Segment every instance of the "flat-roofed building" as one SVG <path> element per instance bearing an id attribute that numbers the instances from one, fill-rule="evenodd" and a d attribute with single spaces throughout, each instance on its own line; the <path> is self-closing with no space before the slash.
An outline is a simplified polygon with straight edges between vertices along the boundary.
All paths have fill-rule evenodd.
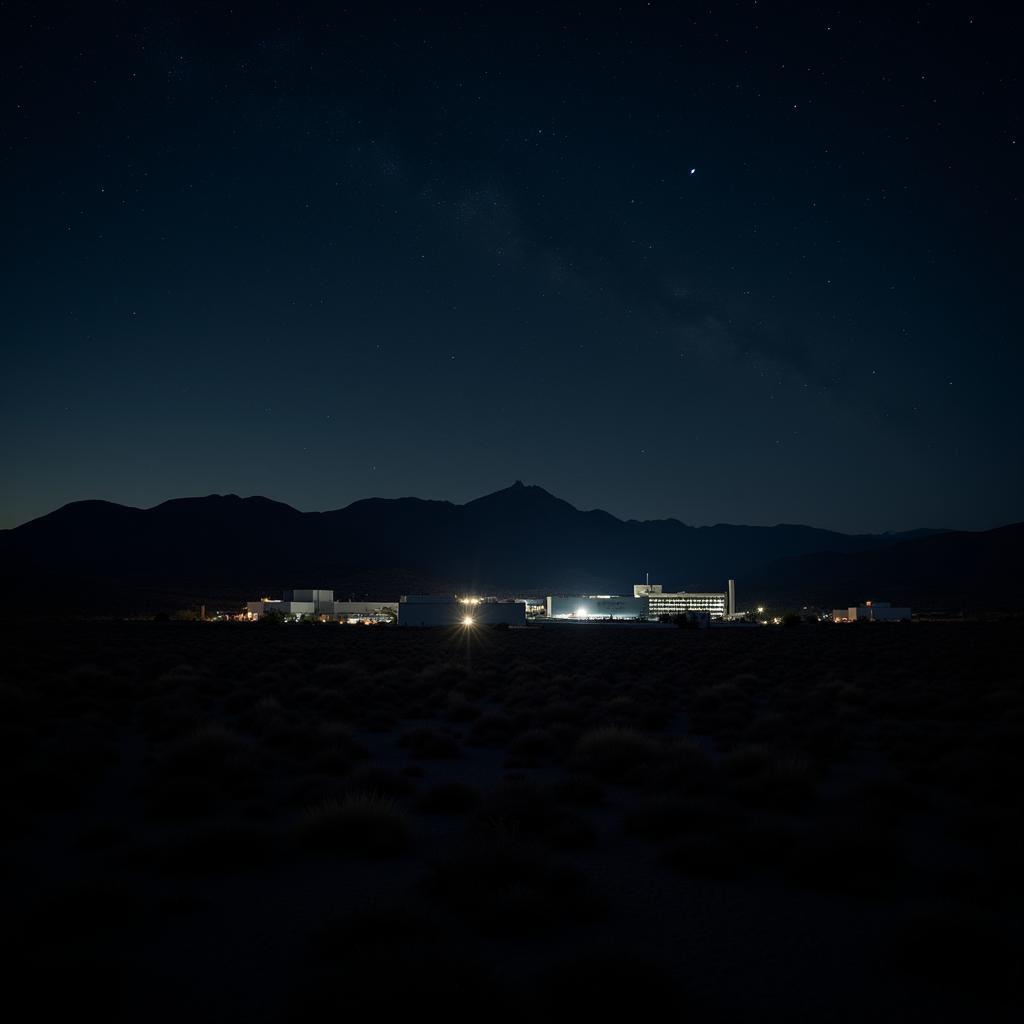
<path id="1" fill-rule="evenodd" d="M 553 595 L 546 598 L 546 614 L 549 619 L 562 619 L 575 621 L 647 619 L 648 615 L 648 604 L 646 596 L 586 595 Z"/>
<path id="2" fill-rule="evenodd" d="M 862 605 L 833 610 L 833 622 L 884 621 L 909 621 L 912 617 L 910 607 L 893 607 L 889 602 L 867 601 Z"/>
<path id="3" fill-rule="evenodd" d="M 735 585 L 733 580 L 729 580 L 727 590 L 723 592 L 686 591 L 674 592 L 665 592 L 661 584 L 635 584 L 633 588 L 634 596 L 647 598 L 649 605 L 649 618 L 658 618 L 665 615 L 673 617 L 693 612 L 706 614 L 715 619 L 724 618 L 735 614 Z"/>
<path id="4" fill-rule="evenodd" d="M 258 619 L 269 613 L 277 614 L 289 618 L 311 617 L 317 614 L 316 604 L 312 601 L 275 600 L 267 598 L 259 601 L 247 602 L 247 616 L 252 619 Z"/>
<path id="5" fill-rule="evenodd" d="M 361 601 L 335 601 L 333 590 L 319 589 L 298 589 L 285 592 L 283 600 L 268 598 L 247 602 L 245 616 L 249 619 L 259 619 L 269 612 L 278 614 L 288 619 L 311 618 L 357 622 L 385 622 L 394 620 L 397 615 L 397 602 L 387 602 L 379 600 Z"/>
<path id="6" fill-rule="evenodd" d="M 403 626 L 458 626 L 469 628 L 480 626 L 502 626 L 525 625 L 526 619 L 525 611 L 526 605 L 522 601 L 500 600 L 488 597 L 460 597 L 453 595 L 408 595 L 402 597 L 398 605 L 398 625 Z"/>

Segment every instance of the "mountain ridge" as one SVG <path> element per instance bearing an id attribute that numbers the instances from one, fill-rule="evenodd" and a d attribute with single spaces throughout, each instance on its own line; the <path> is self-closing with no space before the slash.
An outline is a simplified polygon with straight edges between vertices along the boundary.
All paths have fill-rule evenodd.
<path id="1" fill-rule="evenodd" d="M 790 527 L 847 537 L 906 538 L 914 535 L 956 532 L 973 533 L 986 531 L 958 531 L 943 527 L 920 527 L 907 530 L 888 530 L 877 533 L 863 532 L 853 533 L 800 523 L 782 522 L 761 525 L 720 521 L 712 524 L 695 525 L 671 516 L 646 519 L 632 517 L 622 518 L 601 508 L 587 509 L 578 508 L 565 499 L 560 498 L 538 485 L 527 485 L 518 480 L 510 486 L 460 504 L 446 499 L 432 499 L 409 495 L 388 498 L 377 496 L 356 499 L 348 504 L 334 509 L 303 511 L 285 502 L 258 494 L 241 496 L 233 492 L 190 495 L 166 499 L 151 506 L 130 505 L 99 498 L 76 499 L 48 512 L 12 527 L 0 528 L 0 537 L 70 509 L 86 506 L 100 506 L 138 512 L 153 512 L 166 507 L 213 500 L 258 503 L 283 509 L 305 516 L 329 515 L 346 511 L 356 506 L 372 503 L 382 504 L 414 503 L 460 509 L 480 505 L 485 501 L 515 492 L 518 488 L 541 493 L 559 505 L 581 514 L 595 513 L 624 524 L 672 524 L 695 530 L 707 530 L 719 528 L 748 529 L 770 529 Z"/>
<path id="2" fill-rule="evenodd" d="M 169 499 L 145 510 L 93 498 L 69 504 L 0 534 L 0 576 L 8 593 L 50 592 L 74 583 L 84 602 L 106 603 L 114 590 L 126 605 L 155 586 L 217 600 L 305 585 L 376 588 L 379 596 L 394 599 L 398 587 L 431 585 L 505 593 L 626 592 L 648 572 L 668 589 L 723 589 L 729 577 L 764 601 L 783 595 L 851 603 L 866 597 L 887 598 L 872 582 L 928 598 L 912 579 L 936 581 L 936 573 L 913 560 L 940 557 L 958 569 L 961 579 L 942 582 L 943 600 L 962 590 L 972 601 L 987 595 L 1007 596 L 981 579 L 969 560 L 971 550 L 993 576 L 1000 559 L 991 552 L 1002 545 L 1015 565 L 1018 525 L 983 542 L 988 532 L 918 530 L 880 534 L 848 534 L 800 524 L 691 526 L 675 519 L 623 520 L 601 509 L 581 510 L 541 487 L 517 483 L 462 504 L 416 497 L 359 499 L 339 509 L 308 513 L 265 496 L 213 495 Z M 908 546 L 943 537 L 952 537 L 939 556 Z M 907 585 L 888 571 L 898 563 Z"/>

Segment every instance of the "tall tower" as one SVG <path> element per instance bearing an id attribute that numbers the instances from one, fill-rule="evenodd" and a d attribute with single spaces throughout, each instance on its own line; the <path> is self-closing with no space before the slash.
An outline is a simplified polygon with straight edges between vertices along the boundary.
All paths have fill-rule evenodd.
<path id="1" fill-rule="evenodd" d="M 736 614 L 735 585 L 735 580 L 729 578 L 727 588 L 727 615 L 732 615 Z"/>

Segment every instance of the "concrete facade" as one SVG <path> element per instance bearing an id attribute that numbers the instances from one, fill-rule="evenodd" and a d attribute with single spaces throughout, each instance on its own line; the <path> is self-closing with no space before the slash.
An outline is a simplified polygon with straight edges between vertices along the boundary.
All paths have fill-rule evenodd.
<path id="1" fill-rule="evenodd" d="M 582 596 L 553 595 L 546 598 L 546 611 L 548 619 L 565 619 L 579 621 L 607 619 L 644 619 L 648 617 L 648 600 L 646 596 L 634 596 L 596 595 Z"/>
<path id="2" fill-rule="evenodd" d="M 512 625 L 525 625 L 525 603 L 482 598 L 461 599 L 447 595 L 412 595 L 402 598 L 398 605 L 398 625 L 403 626 L 434 627 L 443 626 L 473 628 L 479 626 Z"/>
<path id="3" fill-rule="evenodd" d="M 654 619 L 664 615 L 677 616 L 693 612 L 708 614 L 711 618 L 718 619 L 735 614 L 735 582 L 729 579 L 726 592 L 665 592 L 661 584 L 634 584 L 633 591 L 635 596 L 646 596 L 649 603 L 649 616 Z"/>

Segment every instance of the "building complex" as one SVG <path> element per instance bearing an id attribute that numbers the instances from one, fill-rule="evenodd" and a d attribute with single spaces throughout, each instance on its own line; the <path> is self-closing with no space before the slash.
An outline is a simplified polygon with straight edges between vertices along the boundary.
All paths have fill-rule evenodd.
<path id="1" fill-rule="evenodd" d="M 501 626 L 526 625 L 526 602 L 521 600 L 501 600 L 491 597 L 458 597 L 454 595 L 411 595 L 402 597 L 398 606 L 398 625 L 403 626 L 476 626 Z"/>
<path id="2" fill-rule="evenodd" d="M 315 589 L 298 589 L 285 592 L 282 600 L 265 598 L 247 603 L 245 617 L 251 620 L 259 620 L 268 614 L 276 614 L 288 619 L 308 618 L 352 622 L 376 622 L 393 621 L 398 615 L 398 604 L 379 601 L 335 601 L 333 590 Z"/>
<path id="3" fill-rule="evenodd" d="M 550 619 L 580 620 L 658 620 L 665 616 L 674 617 L 685 615 L 705 615 L 710 619 L 724 619 L 735 614 L 735 582 L 730 580 L 724 592 L 692 591 L 665 592 L 661 584 L 635 584 L 632 596 L 604 595 L 548 596 L 546 603 L 546 614 Z"/>
<path id="4" fill-rule="evenodd" d="M 405 595 L 398 602 L 370 601 L 337 601 L 331 589 L 297 589 L 285 592 L 281 599 L 264 598 L 248 602 L 243 617 L 249 620 L 258 620 L 274 614 L 288 620 L 314 619 L 358 623 L 397 621 L 401 626 L 482 625 L 515 626 L 538 620 L 577 622 L 610 621 L 629 622 L 655 621 L 683 616 L 704 621 L 733 619 L 737 618 L 734 581 L 729 580 L 725 591 L 665 591 L 661 584 L 634 584 L 632 595 L 549 595 L 545 599 L 531 598 L 501 599 L 494 597 L 443 595 Z"/>
<path id="5" fill-rule="evenodd" d="M 833 610 L 832 618 L 834 622 L 894 621 L 911 621 L 911 609 L 907 607 L 893 607 L 889 602 L 868 600 L 862 605 L 843 608 Z"/>

